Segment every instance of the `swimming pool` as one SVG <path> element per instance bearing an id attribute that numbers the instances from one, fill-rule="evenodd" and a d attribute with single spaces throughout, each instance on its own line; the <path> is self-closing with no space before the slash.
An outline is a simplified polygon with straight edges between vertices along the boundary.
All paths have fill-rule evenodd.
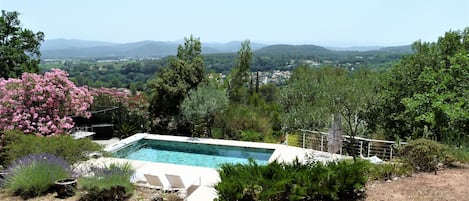
<path id="1" fill-rule="evenodd" d="M 194 166 L 213 168 L 217 168 L 224 163 L 238 163 L 247 164 L 250 157 L 259 164 L 267 164 L 269 159 L 273 153 L 274 149 L 243 147 L 220 145 L 197 143 L 173 141 L 146 139 L 142 139 L 123 148 L 116 151 L 112 154 L 113 157 L 154 162 L 169 163 L 174 164 Z"/>

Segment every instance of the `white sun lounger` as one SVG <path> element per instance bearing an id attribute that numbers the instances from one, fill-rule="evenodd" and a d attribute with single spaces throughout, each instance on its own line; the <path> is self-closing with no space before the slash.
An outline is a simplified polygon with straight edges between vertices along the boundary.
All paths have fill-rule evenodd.
<path id="1" fill-rule="evenodd" d="M 181 199 L 187 200 L 189 196 L 195 192 L 201 185 L 201 179 L 200 177 L 193 182 L 189 187 L 185 188 L 185 186 L 183 182 L 181 177 L 177 175 L 166 174 L 165 176 L 170 184 L 170 191 L 174 192 L 176 190 Z"/>
<path id="2" fill-rule="evenodd" d="M 160 190 L 163 189 L 164 186 L 159 177 L 155 175 L 148 174 L 144 174 L 144 176 L 146 180 L 146 182 L 142 181 L 137 181 L 137 184 L 143 184 L 142 186 L 148 187 L 154 189 Z"/>
<path id="3" fill-rule="evenodd" d="M 171 190 L 180 190 L 185 189 L 185 186 L 180 176 L 178 175 L 165 174 L 166 177 L 170 185 L 169 188 Z"/>
<path id="4" fill-rule="evenodd" d="M 187 188 L 185 193 L 184 200 L 187 200 L 188 197 L 201 186 L 201 178 L 199 177 L 196 181 Z"/>

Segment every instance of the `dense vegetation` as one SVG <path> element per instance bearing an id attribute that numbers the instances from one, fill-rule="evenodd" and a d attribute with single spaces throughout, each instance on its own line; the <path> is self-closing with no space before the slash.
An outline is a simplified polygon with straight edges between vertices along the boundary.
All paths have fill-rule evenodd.
<path id="1" fill-rule="evenodd" d="M 6 131 L 5 136 L 2 135 L 2 140 L 0 146 L 2 146 L 2 151 L 0 155 L 0 165 L 5 166 L 9 164 L 13 161 L 21 157 L 28 155 L 45 153 L 49 153 L 62 158 L 71 164 L 88 159 L 88 153 L 99 151 L 103 148 L 96 143 L 93 142 L 89 139 L 80 139 L 78 140 L 74 139 L 69 135 L 62 135 L 54 137 L 38 137 L 34 135 L 26 135 L 19 131 Z"/>
<path id="2" fill-rule="evenodd" d="M 376 106 L 376 110 L 371 110 L 370 117 L 376 117 L 376 121 L 369 121 L 384 131 L 389 138 L 399 137 L 403 139 L 410 138 L 424 137 L 460 146 L 468 142 L 469 134 L 469 59 L 469 27 L 462 31 L 450 31 L 433 43 L 417 41 L 413 46 L 415 53 L 405 57 L 388 72 L 382 83 L 380 102 Z"/>
<path id="3" fill-rule="evenodd" d="M 83 177 L 79 180 L 81 188 L 85 193 L 81 196 L 80 201 L 110 200 L 120 201 L 127 200 L 133 193 L 135 186 L 129 181 L 134 171 L 129 163 L 112 163 L 103 167 L 95 167 L 90 170 L 94 173 L 94 177 Z"/>
<path id="4" fill-rule="evenodd" d="M 220 201 L 239 200 L 296 200 L 300 201 L 313 200 L 358 200 L 364 196 L 364 186 L 367 181 L 366 175 L 368 164 L 364 161 L 358 161 L 354 162 L 348 161 L 331 162 L 326 164 L 319 162 L 306 164 L 296 161 L 291 164 L 285 164 L 274 161 L 265 166 L 259 165 L 252 161 L 248 165 L 235 164 L 226 164 L 221 167 L 219 173 L 222 181 L 215 185 Z"/>
<path id="5" fill-rule="evenodd" d="M 388 49 L 360 52 L 356 51 L 334 51 L 311 45 L 302 46 L 284 45 L 275 45 L 260 49 L 252 52 L 251 71 L 257 71 L 266 72 L 276 70 L 286 70 L 290 71 L 302 64 L 313 64 L 321 66 L 328 65 L 339 66 L 350 69 L 364 66 L 367 68 L 377 70 L 387 70 L 403 56 L 411 53 L 410 48 L 394 49 L 388 50 Z M 85 85 L 95 87 L 118 87 L 128 88 L 141 91 L 146 89 L 146 82 L 167 65 L 173 56 L 168 56 L 162 58 L 153 60 L 125 61 L 119 61 L 119 58 L 97 58 L 79 59 L 50 62 L 44 62 L 40 65 L 42 71 L 46 71 L 51 68 L 59 68 L 65 70 L 70 73 L 70 78 L 79 86 Z M 215 53 L 203 55 L 205 71 L 228 74 L 236 64 L 237 53 Z M 114 60 L 116 61 L 98 62 L 103 60 Z"/>
<path id="6" fill-rule="evenodd" d="M 159 116 L 156 122 L 163 121 L 172 122 L 172 133 L 184 133 L 196 130 L 204 131 L 202 124 L 214 131 L 214 137 L 226 137 L 234 139 L 241 139 L 241 131 L 259 140 L 264 140 L 266 136 L 276 135 L 283 129 L 299 129 L 325 130 L 331 127 L 331 114 L 343 119 L 335 118 L 336 125 L 340 120 L 346 133 L 352 135 L 380 136 L 389 139 L 400 139 L 426 137 L 461 145 L 467 141 L 468 126 L 467 91 L 468 70 L 467 51 L 467 29 L 463 31 L 449 31 L 435 43 L 417 42 L 412 46 L 413 51 L 407 47 L 385 48 L 375 51 L 356 52 L 348 51 L 333 51 L 317 46 L 300 46 L 284 45 L 270 46 L 254 51 L 246 50 L 251 54 L 244 63 L 248 65 L 239 73 L 239 66 L 243 56 L 230 53 L 199 55 L 204 60 L 201 64 L 205 72 L 221 72 L 225 74 L 224 84 L 216 88 L 221 91 L 226 90 L 230 101 L 227 107 L 219 108 L 227 111 L 222 115 L 217 115 L 216 111 L 195 116 L 187 117 L 191 112 L 185 104 L 185 118 L 180 111 L 181 104 L 190 91 L 195 97 L 196 83 L 183 87 L 170 84 L 177 80 L 192 79 L 183 73 L 175 73 L 179 76 L 168 76 L 171 68 L 177 69 L 175 61 L 183 61 L 179 58 L 172 57 L 155 60 L 106 63 L 66 61 L 63 68 L 70 71 L 71 79 L 80 85 L 130 88 L 132 92 L 142 91 L 149 95 L 153 94 L 153 100 L 160 100 L 149 105 L 155 113 L 156 106 L 166 108 L 167 117 Z M 258 78 L 250 72 L 272 70 L 283 69 L 293 71 L 286 86 L 259 85 Z M 155 88 L 164 87 L 164 82 L 173 90 L 180 90 L 179 98 L 168 101 L 175 104 L 162 104 L 168 95 L 155 95 Z M 153 124 L 150 129 L 157 132 L 167 133 L 169 129 Z M 249 123 L 248 117 L 256 116 L 257 127 Z M 208 95 L 213 93 L 204 89 L 203 94 Z M 315 68 L 315 62 L 319 62 L 319 68 Z M 375 69 L 389 69 L 383 72 Z M 158 85 L 155 80 L 163 80 Z M 199 125 L 190 124 L 191 121 Z M 199 104 L 205 101 L 198 100 Z"/>

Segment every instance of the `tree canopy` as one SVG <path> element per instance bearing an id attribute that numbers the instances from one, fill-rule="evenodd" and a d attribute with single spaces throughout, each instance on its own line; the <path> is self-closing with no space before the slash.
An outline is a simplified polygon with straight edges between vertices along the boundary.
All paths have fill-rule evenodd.
<path id="1" fill-rule="evenodd" d="M 165 129 L 164 126 L 169 121 L 180 114 L 180 105 L 190 90 L 196 88 L 199 84 L 205 80 L 204 63 L 203 57 L 201 54 L 201 43 L 199 39 L 192 36 L 189 38 L 185 38 L 184 46 L 180 45 L 178 47 L 177 57 L 170 60 L 168 68 L 164 68 L 156 77 L 156 78 L 150 81 L 150 90 L 152 94 L 150 102 L 150 112 L 154 118 L 158 118 L 163 122 L 159 123 L 161 129 Z"/>
<path id="2" fill-rule="evenodd" d="M 348 134 L 354 136 L 359 134 L 358 130 L 360 126 L 365 120 L 359 115 L 370 108 L 375 98 L 375 92 L 374 88 L 377 74 L 364 69 L 359 69 L 352 71 L 347 71 L 346 69 L 334 67 L 326 67 L 317 69 L 306 66 L 303 66 L 296 69 L 293 73 L 287 85 L 282 90 L 281 100 L 285 108 L 285 112 L 283 116 L 284 125 L 291 129 L 306 129 L 321 130 L 327 128 L 330 124 L 332 115 L 339 115 L 345 119 L 345 129 Z"/>
<path id="3" fill-rule="evenodd" d="M 214 122 L 215 115 L 221 112 L 227 108 L 228 104 L 228 97 L 226 91 L 221 87 L 217 85 L 219 81 L 215 79 L 216 80 L 210 80 L 207 84 L 203 84 L 199 85 L 196 89 L 192 89 L 182 103 L 181 106 L 182 115 L 184 120 L 191 123 L 193 127 L 192 131 L 193 135 L 202 135 L 204 134 L 210 136 L 212 126 Z"/>
<path id="4" fill-rule="evenodd" d="M 413 44 L 414 54 L 403 58 L 388 74 L 387 81 L 384 86 L 380 108 L 382 126 L 390 138 L 394 135 L 401 137 L 427 137 L 447 142 L 458 142 L 462 139 L 468 137 L 469 127 L 469 27 L 462 31 L 449 31 L 436 42 L 429 43 L 418 41 Z"/>
<path id="5" fill-rule="evenodd" d="M 228 93 L 231 101 L 236 102 L 240 102 L 247 94 L 246 86 L 249 82 L 250 76 L 250 71 L 251 73 L 250 67 L 252 58 L 252 54 L 250 46 L 250 42 L 251 41 L 247 40 L 241 43 L 241 47 L 238 52 L 238 60 L 236 65 L 231 71 L 228 89 Z"/>
<path id="6" fill-rule="evenodd" d="M 2 14 L 0 18 L 0 77 L 5 79 L 10 77 L 17 78 L 21 76 L 23 72 L 37 73 L 39 70 L 40 43 L 44 40 L 44 34 L 40 32 L 35 33 L 28 29 L 22 28 L 18 17 L 19 13 L 15 11 L 9 12 L 2 10 Z"/>

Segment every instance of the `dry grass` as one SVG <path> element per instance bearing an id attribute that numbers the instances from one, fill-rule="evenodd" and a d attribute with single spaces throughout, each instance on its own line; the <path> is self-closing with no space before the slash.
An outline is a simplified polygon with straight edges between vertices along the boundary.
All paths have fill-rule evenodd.
<path id="1" fill-rule="evenodd" d="M 384 182 L 370 182 L 367 186 L 367 201 L 425 201 L 432 200 L 436 201 L 445 200 L 453 200 L 457 201 L 468 200 L 469 192 L 469 168 L 456 168 L 439 171 L 437 175 L 433 173 L 421 173 L 415 174 L 411 177 L 404 178 L 400 178 L 396 180 Z"/>

